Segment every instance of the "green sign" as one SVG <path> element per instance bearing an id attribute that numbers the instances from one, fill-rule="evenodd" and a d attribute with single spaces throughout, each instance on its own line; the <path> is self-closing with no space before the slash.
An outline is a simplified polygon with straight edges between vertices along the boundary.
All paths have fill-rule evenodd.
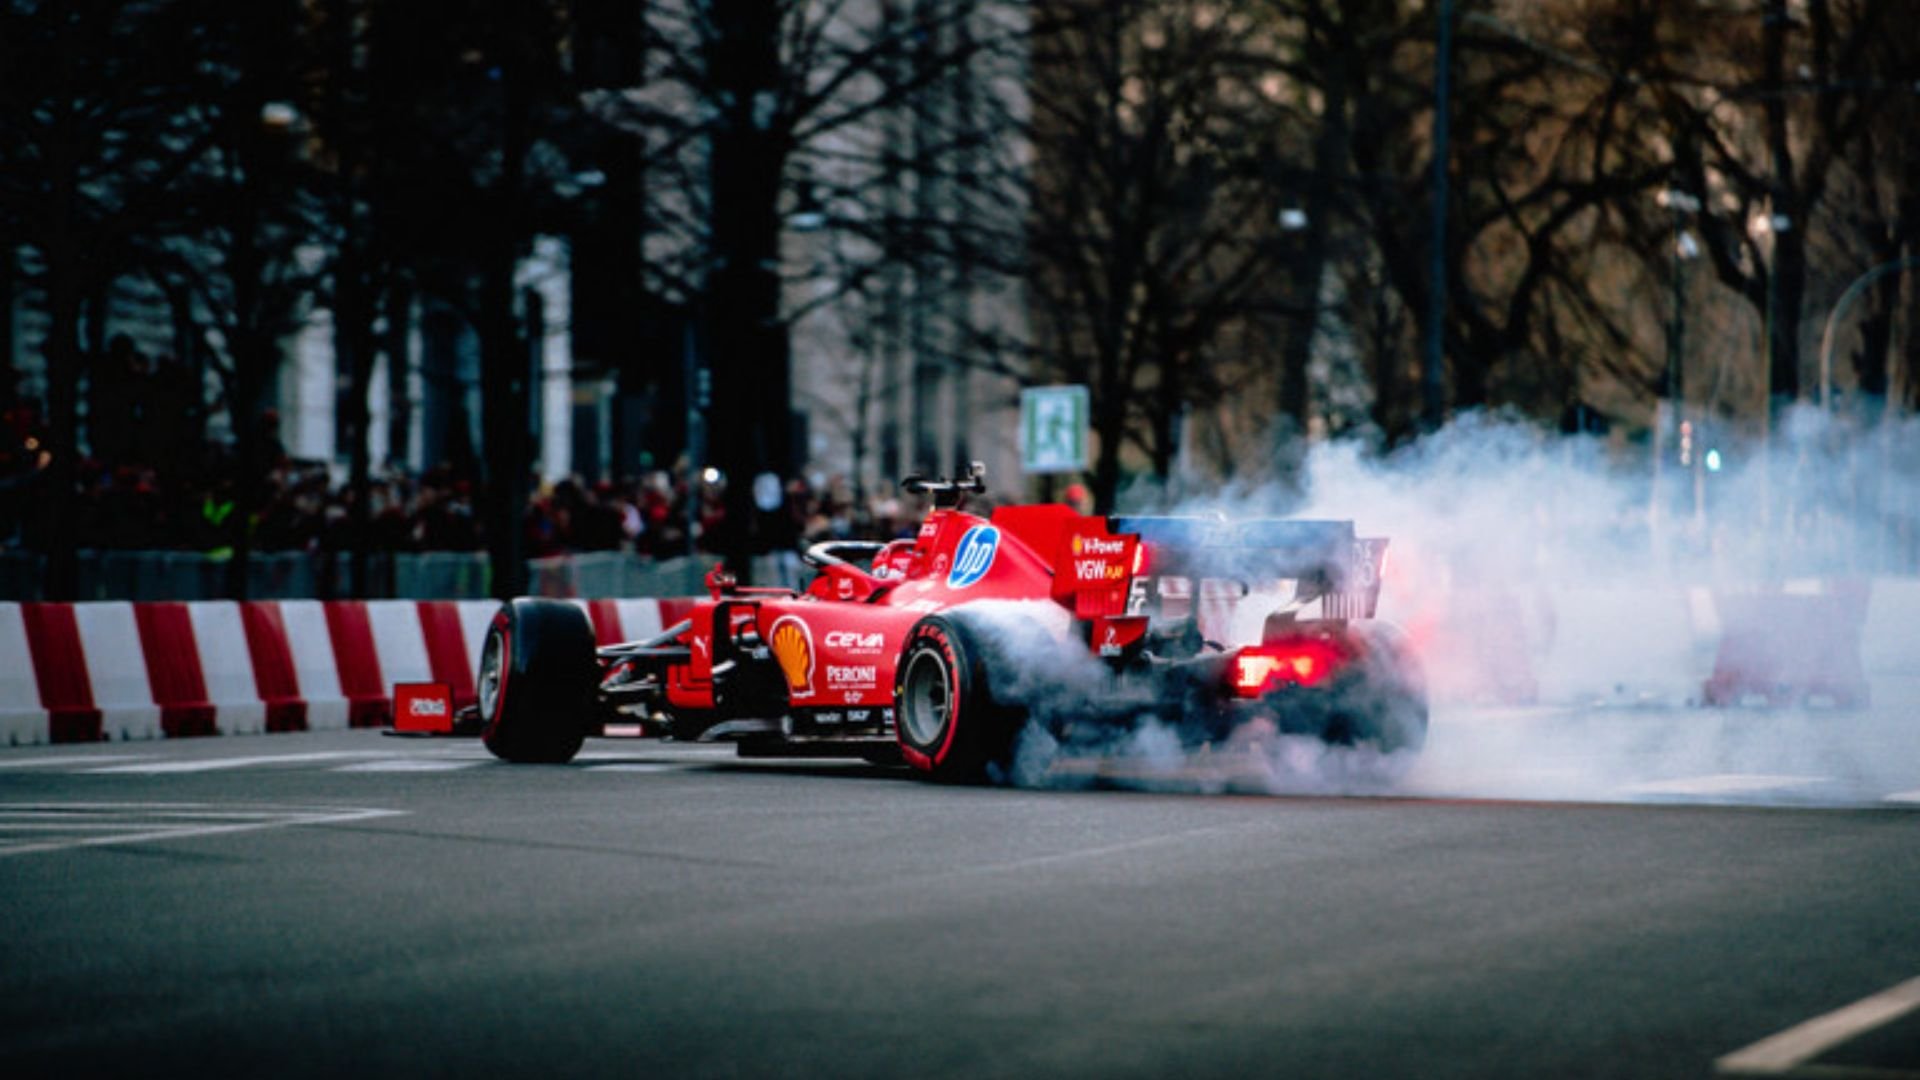
<path id="1" fill-rule="evenodd" d="M 1090 401 L 1088 388 L 1083 385 L 1028 388 L 1022 392 L 1020 445 L 1023 470 L 1027 473 L 1078 472 L 1088 468 Z"/>

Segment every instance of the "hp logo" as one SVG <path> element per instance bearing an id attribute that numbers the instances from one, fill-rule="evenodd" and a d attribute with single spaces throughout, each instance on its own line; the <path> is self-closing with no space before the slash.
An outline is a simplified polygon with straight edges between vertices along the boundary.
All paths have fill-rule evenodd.
<path id="1" fill-rule="evenodd" d="M 996 557 L 1000 534 L 997 528 L 985 525 L 972 527 L 962 538 L 956 548 L 953 564 L 947 580 L 948 586 L 956 589 L 969 587 L 979 582 L 990 570 Z"/>

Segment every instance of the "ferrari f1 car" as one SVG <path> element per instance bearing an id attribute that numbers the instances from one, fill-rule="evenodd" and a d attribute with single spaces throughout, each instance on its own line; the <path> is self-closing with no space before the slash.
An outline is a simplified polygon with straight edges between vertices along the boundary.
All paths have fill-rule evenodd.
<path id="1" fill-rule="evenodd" d="M 1063 747 L 1155 717 L 1197 747 L 1259 720 L 1277 732 L 1394 751 L 1419 749 L 1427 731 L 1427 695 L 1418 662 L 1398 630 L 1374 618 L 1386 540 L 1356 537 L 1352 522 L 1084 516 L 1063 505 L 1006 506 L 982 518 L 963 509 L 967 495 L 984 492 L 984 469 L 977 464 L 960 480 L 905 479 L 905 491 L 933 496 L 934 507 L 910 540 L 818 543 L 804 557 L 816 573 L 804 590 L 741 587 L 716 566 L 689 617 L 651 639 L 600 647 L 585 613 L 567 601 L 517 598 L 497 612 L 483 646 L 477 690 L 483 741 L 496 756 L 512 762 L 566 762 L 609 725 L 675 740 L 734 741 L 743 756 L 847 756 L 903 764 L 938 779 L 977 779 L 1008 763 L 1025 731 L 1036 724 Z"/>

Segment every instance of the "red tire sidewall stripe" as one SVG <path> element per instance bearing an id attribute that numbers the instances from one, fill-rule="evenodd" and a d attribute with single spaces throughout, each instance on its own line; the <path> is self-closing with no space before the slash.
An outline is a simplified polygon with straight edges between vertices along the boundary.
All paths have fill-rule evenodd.
<path id="1" fill-rule="evenodd" d="M 923 626 L 910 636 L 907 650 L 909 655 L 924 642 L 931 641 L 946 660 L 948 683 L 948 716 L 944 736 L 939 745 L 930 754 L 908 744 L 902 695 L 896 692 L 896 734 L 903 756 L 911 766 L 926 772 L 944 763 L 951 754 L 958 730 L 962 697 L 961 679 L 962 672 L 958 651 L 949 635 L 939 626 Z"/>
<path id="2" fill-rule="evenodd" d="M 490 739 L 496 734 L 500 718 L 504 713 L 509 678 L 512 665 L 512 650 L 511 621 L 507 612 L 503 610 L 494 617 L 492 629 L 498 634 L 500 642 L 498 653 L 498 683 L 495 689 L 493 714 L 486 718 L 485 736 Z"/>

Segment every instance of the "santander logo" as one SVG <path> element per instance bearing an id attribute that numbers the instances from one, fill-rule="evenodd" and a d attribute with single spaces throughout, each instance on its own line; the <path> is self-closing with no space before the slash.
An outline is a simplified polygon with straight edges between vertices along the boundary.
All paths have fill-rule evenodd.
<path id="1" fill-rule="evenodd" d="M 442 717 L 448 714 L 448 704 L 443 698 L 430 697 L 414 697 L 410 699 L 408 711 L 410 716 L 421 717 Z"/>

